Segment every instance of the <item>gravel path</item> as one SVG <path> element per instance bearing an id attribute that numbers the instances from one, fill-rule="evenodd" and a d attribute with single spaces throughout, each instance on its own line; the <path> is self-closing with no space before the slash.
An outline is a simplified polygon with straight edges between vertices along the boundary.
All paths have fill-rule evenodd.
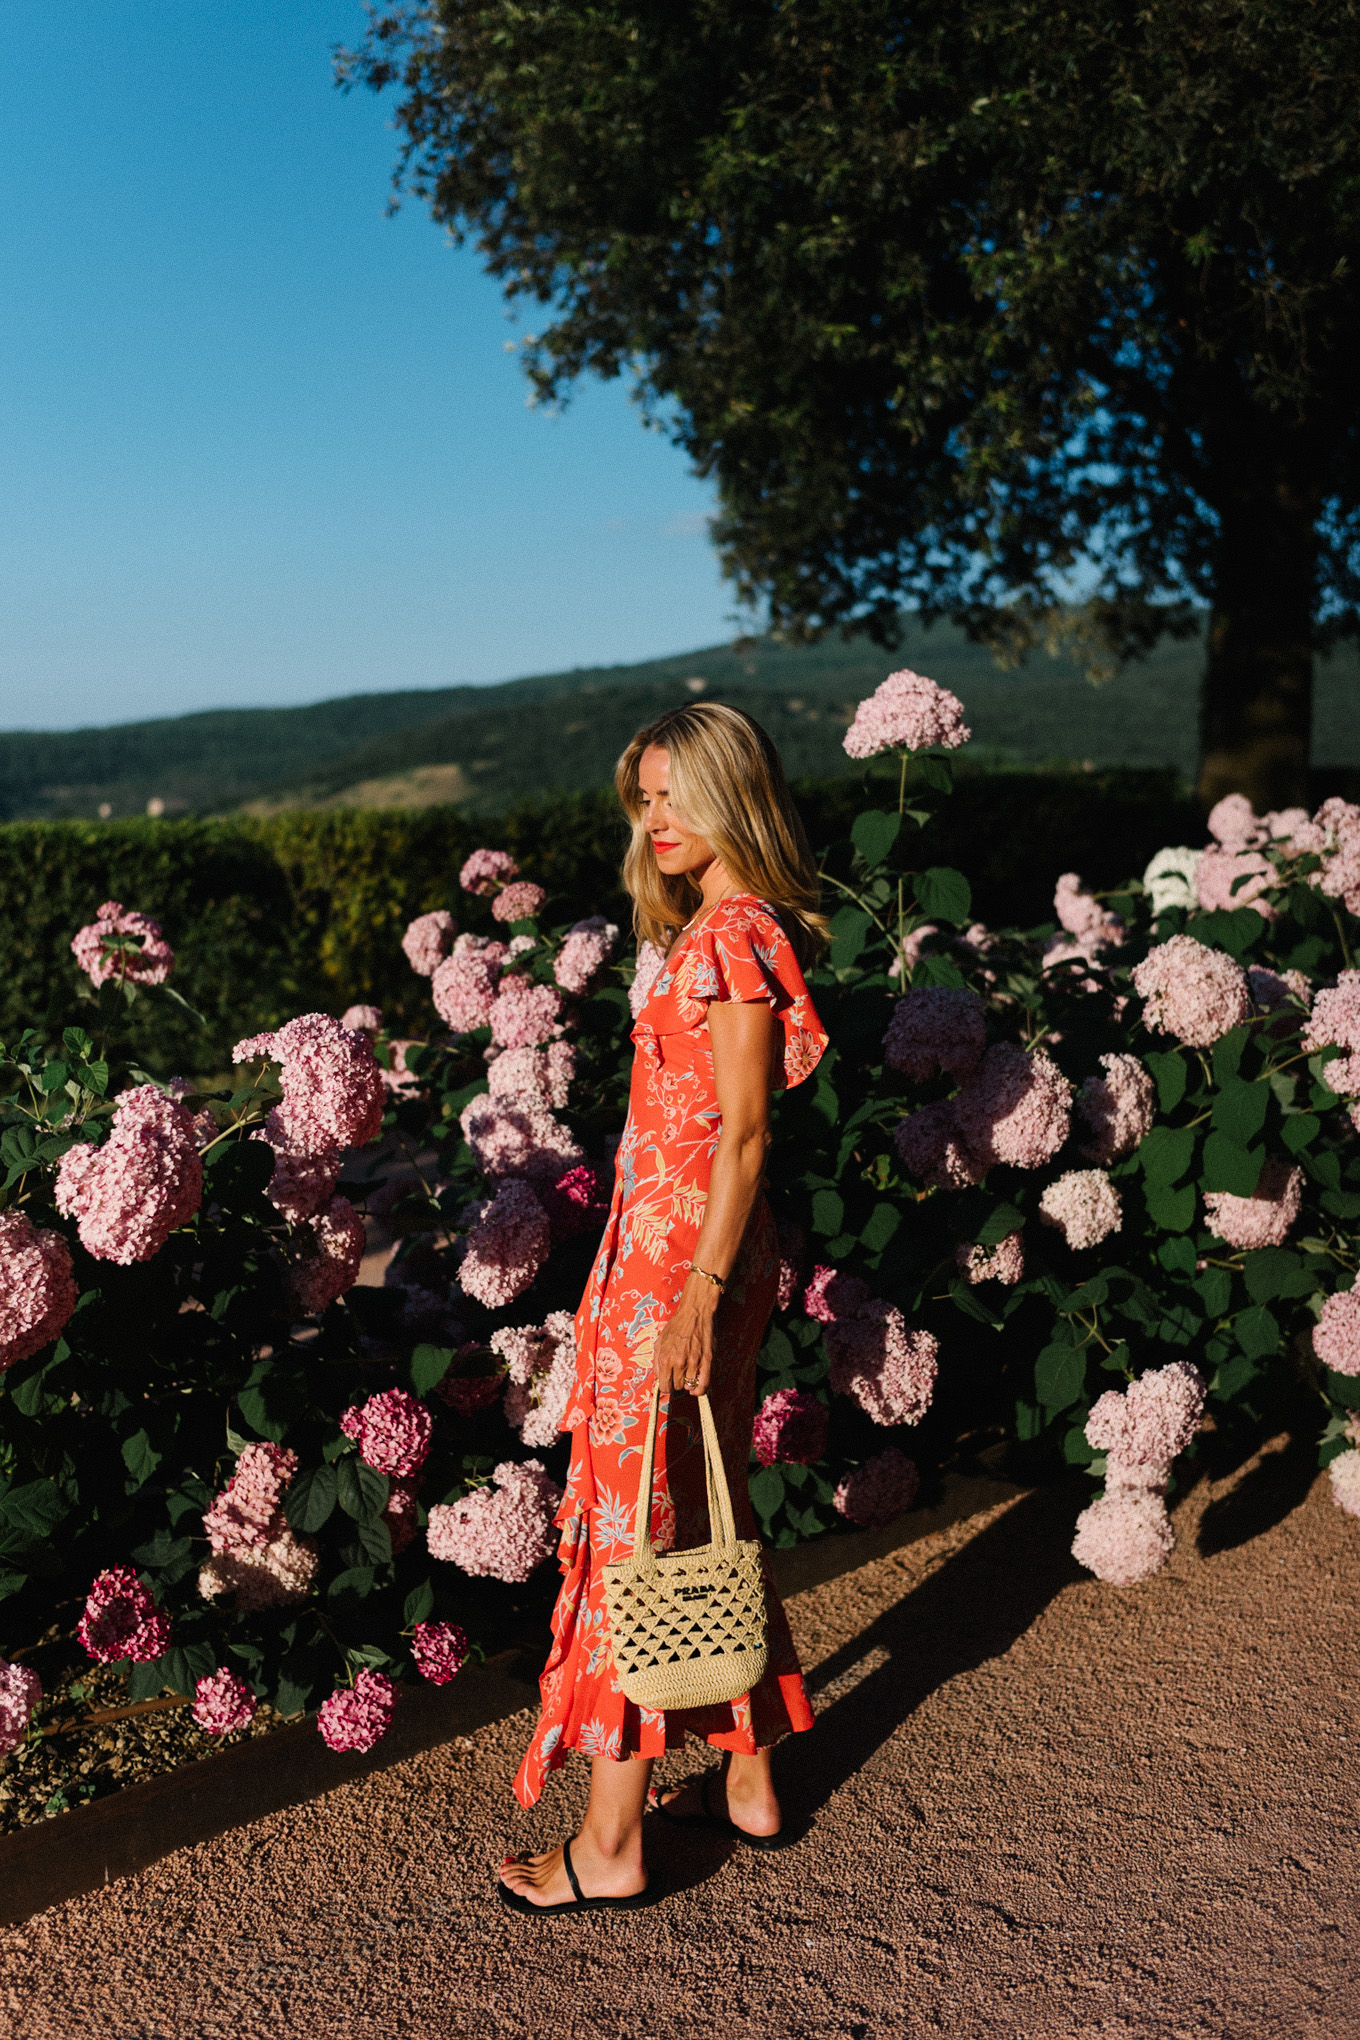
<path id="1" fill-rule="evenodd" d="M 586 1767 L 572 1763 L 528 1817 L 509 1798 L 529 1715 L 228 1835 L 0 1936 L 0 2034 L 26 2040 L 541 2040 L 710 2040 L 909 2040 L 918 2035 L 1065 2040 L 1360 2035 L 1354 1810 L 1360 1707 L 1355 1678 L 1360 1526 L 1335 1509 L 1306 1452 L 1279 1442 L 1224 1483 L 1203 1483 L 1177 1511 L 1178 1551 L 1166 1574 L 1124 1595 L 1081 1576 L 1066 1552 L 1080 1489 L 1041 1490 L 798 1596 L 790 1606 L 821 1714 L 815 1732 L 784 1745 L 778 1760 L 788 1810 L 807 1835 L 774 1857 L 735 1851 L 716 1836 L 649 1832 L 649 1856 L 670 1895 L 641 1915 L 524 1924 L 493 1901 L 489 1868 L 503 1850 L 557 1837 L 580 1805 Z"/>

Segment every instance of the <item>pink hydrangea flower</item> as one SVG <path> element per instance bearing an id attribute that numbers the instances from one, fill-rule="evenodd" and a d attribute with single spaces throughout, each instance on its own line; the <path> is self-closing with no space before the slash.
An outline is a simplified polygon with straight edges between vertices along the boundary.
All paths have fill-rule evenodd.
<path id="1" fill-rule="evenodd" d="M 425 1621 L 414 1626 L 412 1638 L 412 1655 L 422 1678 L 436 1685 L 442 1685 L 451 1681 L 463 1667 L 469 1654 L 469 1640 L 460 1625 L 443 1622 Z"/>
<path id="2" fill-rule="evenodd" d="M 37 1675 L 28 1667 L 0 1658 L 0 1759 L 7 1757 L 26 1741 L 30 1719 L 42 1701 L 42 1687 Z"/>
<path id="3" fill-rule="evenodd" d="M 1314 1352 L 1323 1364 L 1341 1375 L 1360 1376 L 1360 1291 L 1353 1290 L 1328 1295 L 1322 1306 L 1321 1314 L 1312 1334 Z"/>
<path id="4" fill-rule="evenodd" d="M 23 1211 L 0 1212 L 0 1372 L 40 1351 L 57 1337 L 73 1314 L 78 1298 L 69 1248 L 59 1233 L 35 1226 Z"/>
<path id="5" fill-rule="evenodd" d="M 477 896 L 491 897 L 519 876 L 519 866 L 508 853 L 483 848 L 473 852 L 462 867 L 459 881 L 462 889 Z"/>
<path id="6" fill-rule="evenodd" d="M 911 1508 L 919 1488 L 919 1475 L 915 1464 L 894 1446 L 889 1446 L 846 1475 L 835 1489 L 833 1505 L 841 1515 L 863 1528 L 885 1528 Z"/>
<path id="7" fill-rule="evenodd" d="M 215 1736 L 225 1735 L 247 1727 L 257 1711 L 258 1702 L 248 1685 L 229 1669 L 224 1667 L 197 1681 L 192 1713 L 195 1723 L 206 1732 Z"/>
<path id="8" fill-rule="evenodd" d="M 372 1749 L 390 1727 L 396 1709 L 397 1695 L 393 1682 L 384 1675 L 365 1668 L 358 1673 L 352 1686 L 339 1686 L 317 1710 L 317 1727 L 328 1747 L 337 1753 L 352 1752 L 361 1753 Z"/>
<path id="9" fill-rule="evenodd" d="M 431 993 L 437 1012 L 454 1034 L 471 1032 L 489 1024 L 500 979 L 500 964 L 485 952 L 466 950 L 456 953 L 436 968 L 431 983 Z"/>
<path id="10" fill-rule="evenodd" d="M 459 1282 L 464 1291 L 489 1309 L 499 1308 L 525 1292 L 534 1281 L 550 1250 L 550 1229 L 547 1214 L 527 1183 L 514 1177 L 506 1181 L 473 1224 L 459 1271 Z"/>
<path id="11" fill-rule="evenodd" d="M 1325 1083 L 1335 1094 L 1347 1097 L 1360 1094 L 1360 970 L 1345 970 L 1340 974 L 1336 986 L 1318 992 L 1300 1044 L 1307 1053 L 1316 1053 L 1332 1045 L 1347 1050 L 1346 1055 L 1327 1064 L 1324 1071 Z"/>
<path id="12" fill-rule="evenodd" d="M 233 1475 L 204 1514 L 203 1525 L 213 1553 L 264 1547 L 284 1527 L 282 1511 L 284 1494 L 298 1467 L 297 1453 L 271 1441 L 245 1443 L 238 1455 Z"/>
<path id="13" fill-rule="evenodd" d="M 193 1120 L 187 1109 L 151 1084 L 124 1093 L 117 1102 L 110 1136 L 101 1147 L 82 1145 L 69 1149 L 60 1162 L 54 1199 L 61 1214 L 75 1218 L 81 1242 L 92 1256 L 126 1266 L 152 1259 L 172 1232 L 188 1222 L 200 1206 L 203 1177 Z"/>
<path id="14" fill-rule="evenodd" d="M 1069 872 L 1059 877 L 1055 890 L 1054 907 L 1060 924 L 1075 940 L 1082 952 L 1093 957 L 1101 948 L 1121 946 L 1125 937 L 1125 924 L 1119 915 L 1104 908 L 1085 887 L 1078 874 Z"/>
<path id="15" fill-rule="evenodd" d="M 1075 1251 L 1089 1250 L 1120 1229 L 1122 1224 L 1122 1201 L 1106 1174 L 1100 1170 L 1068 1171 L 1045 1189 L 1039 1201 L 1039 1214 L 1043 1223 L 1061 1230 L 1069 1248 Z"/>
<path id="16" fill-rule="evenodd" d="M 653 986 L 665 967 L 666 955 L 664 950 L 649 942 L 642 942 L 638 949 L 634 980 L 629 989 L 630 1006 L 634 1019 L 638 1016 L 650 995 Z"/>
<path id="17" fill-rule="evenodd" d="M 526 880 L 506 886 L 493 901 L 491 912 L 494 918 L 506 924 L 537 917 L 545 902 L 547 892 L 541 887 Z"/>
<path id="18" fill-rule="evenodd" d="M 766 1398 L 756 1416 L 753 1435 L 754 1450 L 760 1464 L 767 1467 L 776 1464 L 814 1464 L 825 1454 L 830 1412 L 815 1395 L 796 1389 L 783 1389 Z"/>
<path id="19" fill-rule="evenodd" d="M 829 1359 L 829 1380 L 833 1393 L 851 1395 L 875 1422 L 884 1426 L 917 1423 L 929 1407 L 938 1371 L 938 1341 L 924 1330 L 909 1330 L 900 1310 L 876 1299 L 864 1305 L 855 1317 L 840 1319 L 826 1326 L 823 1336 Z"/>
<path id="20" fill-rule="evenodd" d="M 1235 793 L 1221 798 L 1211 810 L 1207 822 L 1209 833 L 1219 845 L 1230 851 L 1237 851 L 1257 845 L 1265 839 L 1267 832 L 1263 819 L 1257 816 L 1250 800 L 1244 795 Z"/>
<path id="21" fill-rule="evenodd" d="M 256 1612 L 296 1604 L 307 1598 L 319 1567 L 319 1555 L 311 1539 L 299 1539 L 284 1525 L 263 1546 L 241 1546 L 214 1554 L 198 1572 L 199 1595 L 209 1600 L 230 1594 L 239 1612 Z"/>
<path id="22" fill-rule="evenodd" d="M 1001 1042 L 988 1049 L 974 1078 L 964 1086 L 953 1102 L 955 1120 L 961 1140 L 980 1171 L 1000 1163 L 1023 1168 L 1039 1168 L 1062 1147 L 1069 1133 L 1073 1087 L 1041 1048 L 1028 1053 L 1015 1043 Z"/>
<path id="23" fill-rule="evenodd" d="M 1155 1091 L 1150 1075 L 1138 1058 L 1128 1054 L 1105 1054 L 1099 1059 L 1105 1075 L 1087 1077 L 1076 1096 L 1076 1112 L 1088 1130 L 1088 1137 L 1081 1145 L 1082 1154 L 1105 1168 L 1131 1154 L 1151 1129 L 1155 1119 Z"/>
<path id="24" fill-rule="evenodd" d="M 380 1133 L 384 1104 L 383 1077 L 368 1036 L 345 1027 L 330 1015 L 312 1013 L 299 1016 L 273 1034 L 252 1037 L 235 1045 L 232 1060 L 237 1063 L 265 1056 L 280 1064 L 283 1099 L 276 1111 L 297 1152 L 315 1154 L 367 1144 Z"/>
<path id="25" fill-rule="evenodd" d="M 1324 865 L 1309 880 L 1328 897 L 1341 900 L 1351 914 L 1360 915 L 1360 808 L 1339 798 L 1325 801 L 1314 818 L 1314 826 L 1321 836 L 1321 845 L 1309 845 L 1322 851 Z"/>
<path id="26" fill-rule="evenodd" d="M 1282 1245 L 1299 1214 L 1303 1183 L 1302 1170 L 1280 1157 L 1267 1157 L 1262 1167 L 1256 1190 L 1250 1198 L 1221 1192 L 1203 1194 L 1207 1222 L 1215 1233 L 1229 1245 L 1243 1250 Z"/>
<path id="27" fill-rule="evenodd" d="M 609 1198 L 598 1172 L 588 1164 L 580 1164 L 570 1169 L 541 1193 L 549 1221 L 551 1238 L 555 1242 L 603 1225 L 609 1210 Z"/>
<path id="28" fill-rule="evenodd" d="M 1194 880 L 1199 905 L 1206 911 L 1231 911 L 1248 905 L 1267 920 L 1276 919 L 1277 910 L 1266 895 L 1280 882 L 1274 865 L 1256 852 L 1215 847 L 1205 850 L 1196 864 Z"/>
<path id="29" fill-rule="evenodd" d="M 871 1299 L 868 1286 L 862 1279 L 823 1263 L 817 1266 L 804 1294 L 803 1309 L 807 1316 L 825 1324 L 835 1323 L 839 1318 L 857 1316 Z"/>
<path id="30" fill-rule="evenodd" d="M 905 669 L 892 674 L 860 705 L 844 739 L 844 750 L 853 759 L 867 759 L 891 749 L 917 751 L 936 746 L 954 750 L 970 740 L 972 732 L 963 722 L 964 706 L 955 695 L 929 679 Z"/>
<path id="31" fill-rule="evenodd" d="M 552 1041 L 547 1047 L 527 1046 L 504 1050 L 490 1064 L 487 1074 L 492 1098 L 512 1097 L 529 1101 L 540 1106 L 560 1109 L 566 1106 L 576 1066 L 576 1049 L 567 1041 Z"/>
<path id="32" fill-rule="evenodd" d="M 147 916 L 126 910 L 119 901 L 109 900 L 100 907 L 95 922 L 80 929 L 70 945 L 78 963 L 96 989 L 111 980 L 145 986 L 165 984 L 174 966 L 174 952 L 165 941 L 159 923 Z M 130 938 L 141 944 L 139 949 L 122 947 L 118 938 Z"/>
<path id="33" fill-rule="evenodd" d="M 457 932 L 457 922 L 447 910 L 436 910 L 419 916 L 410 923 L 402 939 L 402 948 L 413 971 L 424 977 L 432 977 L 442 961 L 448 956 Z"/>
<path id="34" fill-rule="evenodd" d="M 1312 1001 L 1312 988 L 1307 977 L 1302 971 L 1291 969 L 1280 973 L 1261 965 L 1248 965 L 1247 970 L 1248 983 L 1253 1006 L 1259 1014 L 1291 1013 L 1296 1021 L 1301 1021 Z M 1271 1033 L 1284 1033 L 1284 1029 L 1273 1029 Z"/>
<path id="35" fill-rule="evenodd" d="M 583 1152 L 565 1124 L 545 1107 L 523 1096 L 508 1097 L 484 1094 L 472 1099 L 462 1112 L 459 1123 L 479 1169 L 494 1181 L 510 1177 L 525 1177 L 536 1182 L 557 1181 L 571 1168 L 584 1162 Z"/>
<path id="36" fill-rule="evenodd" d="M 543 1327 L 512 1328 L 491 1334 L 490 1346 L 507 1361 L 508 1383 L 503 1401 L 506 1421 L 518 1431 L 523 1445 L 544 1450 L 556 1443 L 574 1382 L 576 1362 L 573 1316 L 568 1311 L 551 1312 Z"/>
<path id="37" fill-rule="evenodd" d="M 156 1604 L 131 1567 L 121 1566 L 101 1571 L 92 1584 L 76 1634 L 91 1660 L 102 1663 L 130 1660 L 136 1663 L 151 1663 L 162 1657 L 171 1645 L 171 1620 Z"/>
<path id="38" fill-rule="evenodd" d="M 343 1152 L 337 1147 L 316 1149 L 305 1140 L 299 1142 L 276 1107 L 267 1114 L 263 1128 L 257 1129 L 249 1138 L 272 1146 L 275 1158 L 274 1172 L 264 1193 L 282 1216 L 295 1223 L 311 1218 L 330 1201 L 343 1166 Z"/>
<path id="39" fill-rule="evenodd" d="M 482 1374 L 446 1375 L 435 1391 L 442 1401 L 460 1417 L 468 1418 L 493 1405 L 502 1391 L 503 1373 L 498 1371 Z M 474 1353 L 478 1348 L 471 1341 L 462 1351 L 466 1354 Z"/>
<path id="40" fill-rule="evenodd" d="M 366 1243 L 363 1221 L 347 1198 L 334 1195 L 324 1207 L 309 1220 L 301 1234 L 300 1250 L 289 1271 L 289 1302 L 296 1315 L 302 1318 L 321 1313 L 356 1284 Z"/>
<path id="41" fill-rule="evenodd" d="M 520 977 L 504 981 L 489 1014 L 493 1044 L 504 1049 L 541 1045 L 560 1035 L 561 994 L 552 986 L 528 984 Z"/>
<path id="42" fill-rule="evenodd" d="M 955 1261 L 968 1285 L 975 1286 L 986 1281 L 995 1280 L 1012 1287 L 1023 1279 L 1024 1271 L 1023 1233 L 1017 1230 L 992 1247 L 962 1243 L 955 1249 Z"/>
<path id="43" fill-rule="evenodd" d="M 1145 1001 L 1144 1019 L 1150 1029 L 1168 1033 L 1187 1046 L 1207 1048 L 1250 1017 L 1250 1000 L 1246 972 L 1232 958 L 1181 933 L 1153 948 L 1132 973 L 1135 988 Z"/>
<path id="44" fill-rule="evenodd" d="M 920 1082 L 943 1070 L 959 1076 L 971 1075 L 981 1059 L 985 1045 L 985 1018 L 982 1000 L 976 993 L 966 989 L 931 986 L 914 988 L 897 1001 L 883 1042 L 886 1064 Z"/>
<path id="45" fill-rule="evenodd" d="M 524 1583 L 554 1550 L 554 1518 L 563 1496 L 536 1459 L 519 1464 L 504 1462 L 493 1469 L 494 1486 L 480 1487 L 457 1503 L 437 1505 L 429 1511 L 427 1542 L 432 1557 L 455 1564 L 472 1576 L 490 1576 L 511 1583 Z"/>
<path id="46" fill-rule="evenodd" d="M 1079 1516 L 1071 1550 L 1078 1562 L 1104 1582 L 1124 1588 L 1142 1583 L 1164 1568 L 1174 1548 L 1174 1535 L 1161 1494 L 1119 1488 L 1096 1499 Z"/>
<path id="47" fill-rule="evenodd" d="M 390 1481 L 389 1495 L 383 1511 L 382 1520 L 388 1529 L 393 1557 L 400 1556 L 414 1540 L 418 1529 L 418 1491 L 422 1480 L 405 1480 L 395 1478 Z"/>
<path id="48" fill-rule="evenodd" d="M 1360 1450 L 1350 1449 L 1340 1454 L 1330 1462 L 1328 1469 L 1334 1504 L 1347 1513 L 1360 1517 Z"/>
<path id="49" fill-rule="evenodd" d="M 806 1238 L 801 1228 L 791 1221 L 779 1220 L 777 1226 L 779 1261 L 777 1307 L 783 1313 L 791 1308 L 801 1283 L 806 1247 Z"/>
<path id="50" fill-rule="evenodd" d="M 387 1066 L 379 1065 L 384 1089 L 390 1099 L 401 1099 L 413 1096 L 420 1090 L 422 1079 L 408 1067 L 406 1059 L 407 1051 L 417 1046 L 425 1046 L 412 1038 L 389 1038 L 386 1045 Z"/>
<path id="51" fill-rule="evenodd" d="M 371 1396 L 364 1404 L 348 1407 L 340 1418 L 340 1429 L 358 1445 L 360 1457 L 372 1470 L 389 1475 L 407 1476 L 418 1472 L 428 1455 L 433 1423 L 426 1407 L 403 1388 L 394 1388 Z"/>
<path id="52" fill-rule="evenodd" d="M 556 983 L 569 993 L 583 994 L 602 967 L 608 962 L 619 939 L 619 928 L 600 915 L 577 922 L 569 931 L 553 965 Z"/>
<path id="53" fill-rule="evenodd" d="M 1107 1453 L 1106 1487 L 1160 1492 L 1168 1481 L 1173 1460 L 1189 1446 L 1201 1422 L 1206 1392 L 1204 1379 L 1197 1368 L 1187 1361 L 1175 1361 L 1138 1377 L 1126 1391 L 1108 1390 L 1093 1404 L 1084 1430 L 1092 1449 Z"/>
<path id="54" fill-rule="evenodd" d="M 952 1099 L 937 1099 L 900 1121 L 894 1135 L 894 1146 L 907 1171 L 932 1188 L 963 1188 L 979 1182 L 983 1170 L 964 1145 Z"/>
<path id="55" fill-rule="evenodd" d="M 361 1032 L 373 1036 L 381 1031 L 383 1024 L 383 1015 L 380 1008 L 371 1004 L 360 1003 L 349 1006 L 342 1016 L 340 1024 L 351 1031 Z"/>
<path id="56" fill-rule="evenodd" d="M 903 943 L 901 962 L 892 965 L 889 975 L 895 977 L 904 974 L 909 977 L 920 960 L 925 943 L 931 937 L 938 936 L 941 932 L 937 924 L 925 922 L 907 935 Z"/>

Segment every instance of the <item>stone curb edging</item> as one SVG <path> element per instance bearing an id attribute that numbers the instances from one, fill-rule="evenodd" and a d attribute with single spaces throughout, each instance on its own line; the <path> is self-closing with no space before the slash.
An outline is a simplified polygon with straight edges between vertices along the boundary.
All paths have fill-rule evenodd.
<path id="1" fill-rule="evenodd" d="M 310 1718 L 124 1789 L 120 1793 L 0 1837 L 0 1926 L 16 1926 L 37 1913 L 141 1870 L 173 1853 L 396 1764 L 532 1705 L 537 1697 L 538 1658 L 519 1647 L 467 1668 L 451 1685 L 403 1690 L 393 1725 L 372 1752 L 339 1756 L 327 1749 Z M 1024 1493 L 1016 1484 L 981 1475 L 949 1474 L 938 1506 L 913 1512 L 886 1529 L 823 1539 L 770 1554 L 778 1590 L 784 1598 L 808 1590 Z"/>

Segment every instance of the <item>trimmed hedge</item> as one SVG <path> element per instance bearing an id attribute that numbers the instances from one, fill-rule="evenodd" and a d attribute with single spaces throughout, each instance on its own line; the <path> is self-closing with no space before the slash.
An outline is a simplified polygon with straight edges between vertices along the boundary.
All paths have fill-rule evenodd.
<path id="1" fill-rule="evenodd" d="M 78 978 L 68 947 L 72 936 L 110 896 L 159 920 L 178 957 L 173 986 L 204 1016 L 205 1028 L 167 1001 L 140 1001 L 131 1016 L 132 1048 L 154 1074 L 203 1074 L 224 1068 L 233 1042 L 308 1009 L 339 1012 L 356 999 L 380 1004 L 394 1030 L 427 1017 L 427 987 L 407 969 L 399 940 L 411 917 L 451 905 L 463 926 L 491 929 L 487 905 L 458 891 L 458 870 L 479 843 L 509 850 L 566 917 L 598 910 L 626 919 L 617 873 L 626 835 L 612 793 L 559 796 L 515 809 L 496 822 L 470 822 L 453 809 L 293 811 L 268 819 L 29 823 L 0 825 L 0 928 L 5 972 L 0 992 L 0 1040 L 10 1040 L 47 1008 L 56 988 L 63 1009 Z M 921 863 L 960 866 L 973 875 L 975 911 L 987 921 L 1029 925 L 1051 919 L 1054 880 L 1074 867 L 1094 886 L 1113 885 L 1139 870 L 1162 844 L 1203 839 L 1201 814 L 1168 773 L 961 775 L 955 798 L 918 838 Z M 801 784 L 797 794 L 814 848 L 845 835 L 865 796 L 858 778 Z"/>

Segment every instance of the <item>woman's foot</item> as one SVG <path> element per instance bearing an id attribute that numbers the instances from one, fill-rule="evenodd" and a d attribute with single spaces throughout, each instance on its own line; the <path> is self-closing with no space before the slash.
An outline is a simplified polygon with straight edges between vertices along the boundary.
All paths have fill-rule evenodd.
<path id="1" fill-rule="evenodd" d="M 762 1752 L 753 1757 L 730 1756 L 717 1773 L 706 1771 L 679 1787 L 653 1794 L 653 1803 L 668 1814 L 683 1817 L 725 1819 L 743 1833 L 765 1839 L 781 1832 L 782 1811 L 774 1790 L 767 1754 Z"/>
<path id="2" fill-rule="evenodd" d="M 646 1889 L 648 1879 L 639 1851 L 608 1855 L 600 1850 L 583 1830 L 571 1843 L 573 1867 L 584 1897 L 629 1897 Z M 505 1858 L 500 1867 L 499 1880 L 530 1903 L 539 1906 L 570 1903 L 575 1896 L 566 1871 L 562 1850 L 561 1846 L 540 1854 Z"/>

